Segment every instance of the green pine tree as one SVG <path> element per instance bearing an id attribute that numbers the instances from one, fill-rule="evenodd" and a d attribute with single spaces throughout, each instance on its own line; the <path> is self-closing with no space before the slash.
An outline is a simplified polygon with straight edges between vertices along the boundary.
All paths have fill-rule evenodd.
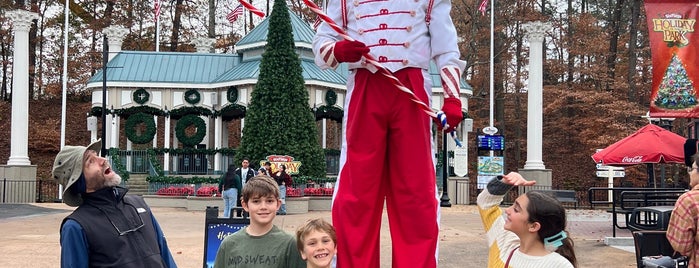
<path id="1" fill-rule="evenodd" d="M 246 114 L 242 140 L 240 147 L 236 154 L 236 162 L 240 162 L 242 157 L 248 157 L 253 160 L 261 160 L 270 155 L 289 155 L 302 163 L 299 171 L 301 175 L 316 177 L 325 177 L 325 166 L 324 153 L 318 142 L 315 118 L 308 104 L 309 100 L 308 92 L 305 88 L 300 59 L 294 50 L 294 45 L 289 11 L 284 0 L 275 0 L 273 10 L 269 18 L 269 27 L 266 46 L 261 58 L 259 80 L 252 93 L 251 101 Z"/>

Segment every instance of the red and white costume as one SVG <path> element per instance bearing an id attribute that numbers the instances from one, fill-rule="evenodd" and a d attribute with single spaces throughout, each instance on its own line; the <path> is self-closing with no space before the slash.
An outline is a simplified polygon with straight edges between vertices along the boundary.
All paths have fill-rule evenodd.
<path id="1" fill-rule="evenodd" d="M 382 212 L 385 199 L 389 219 L 393 250 L 393 267 L 437 267 L 438 214 L 439 204 L 437 195 L 430 118 L 390 81 L 362 60 L 348 63 L 350 71 L 345 108 L 340 169 L 332 206 L 332 218 L 338 239 L 337 268 L 379 268 L 379 240 Z M 327 15 L 344 28 L 348 35 L 370 47 L 370 53 L 389 70 L 422 101 L 429 105 L 431 98 L 431 78 L 428 71 L 432 59 L 442 72 L 445 98 L 459 99 L 458 81 L 465 64 L 459 58 L 456 32 L 450 16 L 451 4 L 449 0 L 328 0 Z M 316 64 L 323 68 L 335 68 L 339 64 L 334 47 L 342 38 L 326 24 L 321 24 L 313 44 Z M 457 110 L 460 114 L 460 101 Z"/>

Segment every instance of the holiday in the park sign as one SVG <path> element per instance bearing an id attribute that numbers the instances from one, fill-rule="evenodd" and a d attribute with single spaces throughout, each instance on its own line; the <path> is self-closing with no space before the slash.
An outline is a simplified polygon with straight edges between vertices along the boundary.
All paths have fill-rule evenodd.
<path id="1" fill-rule="evenodd" d="M 696 23 L 699 13 L 699 0 L 646 0 L 645 5 L 652 58 L 653 72 L 650 105 L 650 117 L 675 117 L 694 118 L 699 117 L 699 95 L 697 88 L 699 81 L 699 35 L 696 31 Z"/>

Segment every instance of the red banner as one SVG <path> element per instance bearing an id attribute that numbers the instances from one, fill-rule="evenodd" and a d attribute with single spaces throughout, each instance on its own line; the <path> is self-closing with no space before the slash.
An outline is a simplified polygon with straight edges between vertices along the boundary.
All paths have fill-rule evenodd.
<path id="1" fill-rule="evenodd" d="M 699 93 L 697 89 L 699 82 L 699 35 L 696 31 L 696 23 L 699 12 L 699 0 L 645 0 L 645 7 L 649 32 L 649 38 L 652 57 L 652 85 L 650 99 L 650 117 L 666 117 L 699 118 Z"/>

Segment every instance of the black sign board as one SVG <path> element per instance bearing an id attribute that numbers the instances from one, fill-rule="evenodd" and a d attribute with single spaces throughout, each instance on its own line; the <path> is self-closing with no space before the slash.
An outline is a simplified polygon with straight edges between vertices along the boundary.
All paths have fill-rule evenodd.
<path id="1" fill-rule="evenodd" d="M 217 251 L 225 237 L 238 231 L 250 224 L 250 220 L 247 218 L 218 218 L 218 209 L 216 206 L 216 217 L 211 217 L 208 212 L 209 208 L 207 208 L 207 217 L 205 221 L 204 253 L 203 268 L 213 268 L 214 263 Z M 232 211 L 231 215 L 233 215 Z"/>

